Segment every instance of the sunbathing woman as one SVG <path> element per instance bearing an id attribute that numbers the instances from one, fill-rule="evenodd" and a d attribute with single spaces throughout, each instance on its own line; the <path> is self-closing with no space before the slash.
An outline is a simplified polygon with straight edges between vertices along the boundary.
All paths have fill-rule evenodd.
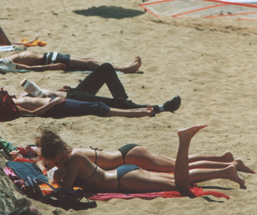
<path id="1" fill-rule="evenodd" d="M 72 71 L 81 70 L 79 71 L 88 70 L 93 70 L 102 64 L 89 57 L 84 58 L 78 57 L 72 57 L 68 54 L 64 55 L 56 52 L 51 52 L 43 54 L 40 54 L 29 51 L 25 51 L 19 53 L 13 54 L 5 58 L 11 61 L 16 65 L 16 69 L 21 69 L 38 71 L 51 70 L 63 70 Z M 118 70 L 125 73 L 132 73 L 137 71 L 141 65 L 141 59 L 138 55 L 135 60 L 125 66 L 114 66 L 115 70 Z"/>
<path id="2" fill-rule="evenodd" d="M 223 168 L 202 168 L 189 170 L 189 166 L 188 153 L 190 141 L 198 131 L 207 125 L 196 125 L 186 129 L 179 130 L 178 134 L 179 138 L 179 146 L 174 171 L 174 176 L 169 174 L 152 172 L 147 171 L 140 168 L 135 165 L 123 165 L 114 170 L 106 171 L 96 165 L 81 151 L 68 148 L 66 143 L 57 135 L 50 131 L 43 131 L 42 136 L 37 138 L 37 143 L 41 148 L 41 154 L 49 164 L 67 170 L 67 174 L 61 183 L 64 190 L 71 190 L 75 186 L 81 186 L 85 191 L 92 192 L 125 192 L 129 193 L 144 192 L 169 191 L 175 190 L 182 191 L 189 191 L 192 182 L 193 183 L 200 182 L 219 178 L 228 179 L 237 183 L 242 187 L 244 186 L 245 182 L 237 173 L 237 168 L 233 165 L 228 165 Z"/>

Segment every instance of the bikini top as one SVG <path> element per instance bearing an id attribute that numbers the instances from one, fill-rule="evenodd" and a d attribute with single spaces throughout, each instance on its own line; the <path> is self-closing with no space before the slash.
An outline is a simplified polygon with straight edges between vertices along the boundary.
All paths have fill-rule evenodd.
<path id="1" fill-rule="evenodd" d="M 80 187 L 84 187 L 84 186 L 89 179 L 93 177 L 96 172 L 98 168 L 97 161 L 97 150 L 101 150 L 103 149 L 94 148 L 90 146 L 90 148 L 95 150 L 95 161 L 96 167 L 93 173 L 86 179 L 84 179 L 77 177 L 74 182 L 73 186 Z"/>

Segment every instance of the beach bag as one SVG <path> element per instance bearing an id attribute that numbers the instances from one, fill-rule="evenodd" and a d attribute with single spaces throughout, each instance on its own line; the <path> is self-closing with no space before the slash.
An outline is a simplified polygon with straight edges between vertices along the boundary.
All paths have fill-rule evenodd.
<path id="1" fill-rule="evenodd" d="M 20 115 L 18 109 L 13 101 L 9 95 L 7 91 L 3 90 L 3 88 L 0 88 L 0 122 L 5 121 L 12 120 L 18 118 L 19 118 Z"/>

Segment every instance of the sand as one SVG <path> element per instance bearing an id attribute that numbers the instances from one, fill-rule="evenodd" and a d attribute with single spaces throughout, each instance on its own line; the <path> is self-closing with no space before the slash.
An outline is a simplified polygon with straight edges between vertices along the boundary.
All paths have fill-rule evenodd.
<path id="1" fill-rule="evenodd" d="M 240 157 L 252 168 L 257 170 L 256 154 L 257 128 L 256 114 L 257 110 L 256 93 L 257 88 L 256 61 L 257 35 L 257 22 L 228 19 L 187 19 L 169 18 L 159 19 L 148 13 L 138 6 L 142 1 L 109 0 L 101 1 L 37 0 L 3 1 L 0 11 L 0 24 L 10 39 L 16 41 L 26 38 L 33 39 L 37 36 L 48 44 L 44 47 L 32 47 L 28 50 L 40 53 L 55 51 L 81 57 L 91 57 L 99 61 L 121 65 L 125 65 L 133 60 L 136 55 L 141 56 L 143 64 L 140 69 L 145 74 L 118 74 L 131 100 L 138 103 L 161 104 L 177 95 L 181 96 L 182 104 L 179 110 L 174 114 L 166 112 L 153 117 L 137 118 L 124 118 L 120 117 L 104 118 L 94 116 L 74 117 L 62 119 L 21 118 L 8 122 L 2 122 L 0 126 L 0 137 L 18 146 L 25 146 L 33 143 L 40 127 L 49 127 L 57 130 L 64 140 L 74 147 L 98 147 L 107 150 L 113 150 L 127 143 L 143 144 L 150 152 L 175 158 L 178 144 L 177 130 L 199 123 L 208 124 L 208 127 L 199 132 L 191 143 L 190 154 L 221 154 L 226 151 L 231 151 L 235 158 Z M 130 200 L 112 200 L 104 202 L 97 202 L 97 208 L 84 211 L 65 210 L 31 200 L 44 214 L 172 214 L 256 214 L 257 176 L 253 174 L 240 173 L 246 180 L 246 189 L 242 189 L 234 182 L 219 179 L 197 184 L 207 190 L 214 190 L 222 192 L 230 196 L 230 200 L 209 196 L 191 199 L 187 197 L 166 199 L 158 198 L 151 200 L 134 199 Z M 57 89 L 65 85 L 75 86 L 87 75 L 79 73 L 65 73 L 61 71 L 46 71 L 40 73 L 12 74 L 0 75 L 0 85 L 11 93 L 20 94 L 24 89 L 18 84 L 26 77 L 43 88 Z M 9 211 L 10 207 L 10 196 L 1 204 L 1 210 Z M 105 85 L 100 91 L 98 95 L 111 96 Z M 0 192 L 15 196 L 1 185 Z M 4 57 L 12 53 L 0 53 Z"/>

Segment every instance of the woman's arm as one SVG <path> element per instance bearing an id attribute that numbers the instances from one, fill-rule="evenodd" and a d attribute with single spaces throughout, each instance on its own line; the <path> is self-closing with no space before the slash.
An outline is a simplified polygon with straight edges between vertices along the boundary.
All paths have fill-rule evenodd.
<path id="1" fill-rule="evenodd" d="M 67 169 L 67 174 L 63 180 L 62 187 L 65 190 L 72 190 L 73 188 L 74 183 L 78 175 L 79 170 L 81 166 L 83 157 L 78 153 L 74 154 L 73 153 L 70 157 Z"/>
<path id="2" fill-rule="evenodd" d="M 78 176 L 83 179 L 86 179 L 90 177 L 95 170 L 96 169 L 96 165 L 92 162 L 89 159 L 89 158 L 82 153 L 80 152 L 75 152 L 70 155 L 70 158 L 68 162 L 67 169 L 67 174 L 63 181 L 62 186 L 63 189 L 66 190 L 72 190 L 73 186 L 75 181 Z"/>
<path id="3" fill-rule="evenodd" d="M 32 70 L 37 71 L 52 70 L 63 70 L 67 67 L 65 66 L 67 65 L 60 63 L 45 65 L 41 65 L 29 66 L 21 64 L 16 64 L 15 62 L 16 68 L 17 69 L 21 69 Z"/>
<path id="4" fill-rule="evenodd" d="M 19 109 L 20 114 L 35 114 L 39 116 L 43 114 L 47 111 L 52 107 L 55 105 L 65 102 L 66 102 L 66 99 L 61 97 L 56 97 L 55 99 L 45 105 L 44 105 L 40 107 L 35 110 L 29 110 L 19 106 L 20 105 L 17 105 L 18 111 Z"/>

